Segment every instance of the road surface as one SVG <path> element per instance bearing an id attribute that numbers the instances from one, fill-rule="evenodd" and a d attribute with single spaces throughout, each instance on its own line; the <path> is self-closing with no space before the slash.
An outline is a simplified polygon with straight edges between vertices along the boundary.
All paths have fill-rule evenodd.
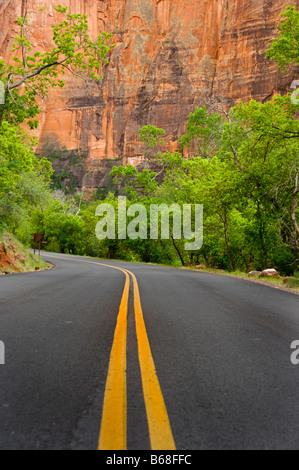
<path id="1" fill-rule="evenodd" d="M 299 449 L 299 366 L 291 363 L 291 343 L 299 338 L 299 297 L 294 294 L 237 278 L 149 265 L 116 262 L 44 253 L 43 258 L 55 264 L 55 268 L 47 271 L 0 277 L 0 340 L 5 344 L 5 365 L 0 365 L 0 449 L 101 449 L 124 448 L 129 450 L 170 449 L 185 450 L 208 449 Z"/>

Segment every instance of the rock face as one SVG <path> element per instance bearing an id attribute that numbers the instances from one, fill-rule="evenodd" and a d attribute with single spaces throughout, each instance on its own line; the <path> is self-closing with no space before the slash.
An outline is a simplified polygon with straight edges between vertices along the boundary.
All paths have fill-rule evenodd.
<path id="1" fill-rule="evenodd" d="M 52 6 L 59 4 L 67 5 L 72 13 L 78 12 L 88 14 L 91 34 L 94 38 L 102 30 L 113 32 L 113 41 L 116 45 L 110 58 L 110 63 L 104 69 L 104 78 L 101 83 L 88 85 L 75 77 L 67 75 L 65 89 L 51 91 L 40 119 L 39 137 L 42 149 L 80 149 L 88 153 L 87 165 L 92 171 L 82 179 L 85 186 L 92 186 L 97 183 L 94 172 L 100 168 L 102 159 L 120 159 L 124 162 L 135 163 L 143 158 L 143 150 L 137 139 L 138 129 L 148 123 L 166 130 L 166 149 L 171 150 L 177 149 L 177 139 L 184 131 L 187 118 L 196 105 L 207 105 L 215 109 L 226 108 L 241 100 L 248 101 L 251 97 L 263 102 L 279 91 L 283 93 L 288 90 L 293 80 L 298 78 L 295 69 L 284 75 L 277 71 L 276 65 L 265 58 L 265 51 L 276 34 L 280 14 L 289 3 L 299 6 L 299 0 L 69 0 L 0 0 L 0 55 L 8 57 L 13 37 L 17 30 L 16 17 L 27 11 L 33 11 L 32 19 L 34 24 L 44 26 L 33 31 L 35 45 L 46 49 L 50 43 L 50 29 L 47 25 L 56 17 Z M 38 7 L 47 4 L 47 11 L 40 11 Z"/>
<path id="2" fill-rule="evenodd" d="M 38 269 L 48 269 L 49 266 L 39 258 L 30 253 L 16 240 L 14 236 L 5 231 L 1 231 L 0 236 L 0 275 L 13 273 L 26 272 L 36 270 L 35 266 L 39 266 Z"/>

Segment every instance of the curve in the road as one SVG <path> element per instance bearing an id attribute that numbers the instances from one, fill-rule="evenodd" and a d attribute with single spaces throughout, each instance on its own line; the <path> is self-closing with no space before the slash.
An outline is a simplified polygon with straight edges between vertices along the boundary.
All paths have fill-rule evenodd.
<path id="1" fill-rule="evenodd" d="M 127 318 L 129 296 L 130 276 L 132 277 L 134 293 L 134 304 L 136 331 L 138 346 L 138 354 L 142 380 L 143 392 L 146 410 L 150 440 L 152 450 L 175 450 L 176 448 L 170 423 L 165 403 L 157 375 L 144 320 L 137 278 L 132 272 L 115 266 L 84 260 L 75 260 L 80 262 L 103 266 L 121 271 L 125 274 L 126 279 L 118 316 L 110 358 L 105 390 L 98 450 L 126 450 L 127 420 L 126 366 Z M 64 259 L 57 256 L 47 256 L 56 259 Z"/>

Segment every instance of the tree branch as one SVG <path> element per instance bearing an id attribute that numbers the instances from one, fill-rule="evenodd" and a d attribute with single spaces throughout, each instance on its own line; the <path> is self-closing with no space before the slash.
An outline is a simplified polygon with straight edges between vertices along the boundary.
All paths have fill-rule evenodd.
<path id="1" fill-rule="evenodd" d="M 288 136 L 284 135 L 284 138 L 294 138 L 299 137 L 299 131 L 293 131 L 283 130 L 277 126 L 273 125 L 272 126 L 273 128 L 277 130 L 278 130 L 284 134 L 290 134 L 290 136 Z"/>
<path id="2" fill-rule="evenodd" d="M 233 145 L 231 145 L 231 149 L 233 153 L 233 156 L 234 162 L 237 166 L 239 169 L 243 171 L 244 169 L 239 162 L 237 157 L 237 153 Z"/>
<path id="3" fill-rule="evenodd" d="M 89 83 L 88 79 L 86 79 L 83 75 L 79 74 L 78 74 L 71 69 L 72 68 L 64 64 L 60 64 L 69 71 L 75 76 L 83 80 L 88 84 Z"/>
<path id="4" fill-rule="evenodd" d="M 60 61 L 56 61 L 52 63 L 46 65 L 35 70 L 35 71 L 28 75 L 26 74 L 20 81 L 15 84 L 11 85 L 10 90 L 17 88 L 24 84 L 26 81 L 39 75 L 45 70 L 51 67 L 63 65 L 66 61 L 70 59 L 70 57 L 67 57 Z"/>

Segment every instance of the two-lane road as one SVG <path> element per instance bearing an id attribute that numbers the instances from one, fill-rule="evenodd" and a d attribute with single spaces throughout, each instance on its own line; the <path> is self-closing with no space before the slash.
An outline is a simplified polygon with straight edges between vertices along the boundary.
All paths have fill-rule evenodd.
<path id="1" fill-rule="evenodd" d="M 56 267 L 48 271 L 0 277 L 0 339 L 5 345 L 5 365 L 0 365 L 0 449 L 88 449 L 107 448 L 113 440 L 128 449 L 155 449 L 160 440 L 162 448 L 183 450 L 208 449 L 299 449 L 299 367 L 291 363 L 291 343 L 299 338 L 299 296 L 237 278 L 148 265 L 114 262 L 43 253 L 43 258 L 55 263 Z"/>

